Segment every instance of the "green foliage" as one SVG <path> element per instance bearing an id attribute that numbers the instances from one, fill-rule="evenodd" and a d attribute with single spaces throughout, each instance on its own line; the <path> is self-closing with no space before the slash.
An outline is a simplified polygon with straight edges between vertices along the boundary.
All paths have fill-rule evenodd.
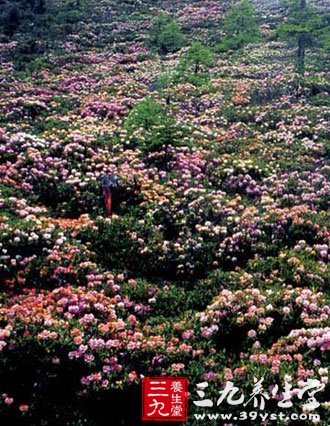
<path id="1" fill-rule="evenodd" d="M 148 136 L 145 141 L 141 146 L 142 150 L 146 152 L 157 152 L 163 149 L 167 152 L 169 145 L 175 146 L 179 144 L 178 130 L 176 126 L 175 120 L 171 117 L 166 115 L 164 118 L 163 123 L 155 128 L 153 133 Z"/>
<path id="2" fill-rule="evenodd" d="M 88 9 L 88 3 L 84 0 L 60 0 L 56 2 L 49 0 L 16 0 L 12 1 L 4 0 L 0 10 L 0 40 L 7 41 L 14 39 L 18 42 L 14 60 L 16 71 L 29 71 L 29 62 L 34 61 L 35 58 L 54 48 L 62 45 L 66 38 L 66 36 L 76 30 L 78 24 L 86 18 Z"/>
<path id="3" fill-rule="evenodd" d="M 18 27 L 20 22 L 20 18 L 19 11 L 16 5 L 7 8 L 3 14 L 1 16 L 1 21 L 0 21 L 3 27 L 3 31 L 5 35 L 10 36 L 14 34 Z"/>
<path id="4" fill-rule="evenodd" d="M 154 48 L 161 54 L 173 53 L 177 51 L 184 46 L 185 42 L 185 38 L 177 22 L 168 14 L 162 13 L 157 16 L 154 21 L 150 33 L 150 37 L 149 42 L 150 46 Z"/>
<path id="5" fill-rule="evenodd" d="M 236 50 L 250 43 L 257 42 L 261 37 L 256 14 L 252 3 L 247 0 L 243 0 L 231 8 L 225 16 L 224 21 L 225 37 L 222 43 L 219 44 L 215 49 L 219 51 Z"/>
<path id="6" fill-rule="evenodd" d="M 177 124 L 165 106 L 148 97 L 135 107 L 131 112 L 125 124 L 125 129 L 127 133 L 126 143 L 129 148 L 138 148 L 144 156 L 144 160 L 149 164 L 152 164 L 160 169 L 167 170 L 169 162 L 173 159 L 174 147 L 181 145 L 187 135 L 187 130 L 183 127 Z"/>
<path id="7" fill-rule="evenodd" d="M 197 41 L 192 44 L 188 50 L 182 57 L 177 67 L 176 67 L 174 79 L 178 82 L 188 82 L 197 86 L 204 84 L 209 78 L 209 69 L 212 65 L 213 61 L 212 54 L 209 48 L 198 41 Z"/>
<path id="8" fill-rule="evenodd" d="M 39 22 L 41 15 L 45 14 L 47 9 L 45 0 L 15 0 L 13 1 L 4 1 L 1 8 L 0 19 L 0 34 L 2 33 L 7 36 L 11 37 L 18 31 L 30 32 L 33 27 L 31 24 Z"/>
<path id="9" fill-rule="evenodd" d="M 171 96 L 170 89 L 174 86 L 175 82 L 175 75 L 172 71 L 168 70 L 166 70 L 166 71 L 159 75 L 156 82 L 156 86 L 157 90 L 160 95 L 165 96 L 167 105 L 169 105 L 171 101 Z"/>
<path id="10" fill-rule="evenodd" d="M 200 42 L 198 41 L 193 43 L 187 52 L 185 59 L 187 63 L 193 66 L 195 74 L 202 72 L 203 68 L 209 68 L 212 64 L 212 54 L 210 50 Z"/>
<path id="11" fill-rule="evenodd" d="M 277 33 L 279 37 L 296 47 L 296 67 L 297 73 L 304 75 L 305 71 L 305 57 L 306 49 L 314 48 L 318 45 L 323 44 L 326 46 L 329 41 L 329 14 L 323 14 L 307 4 L 306 0 L 294 0 L 289 7 L 287 19 L 277 27 Z"/>
<path id="12" fill-rule="evenodd" d="M 152 98 L 148 97 L 137 105 L 131 112 L 126 122 L 125 127 L 128 133 L 128 137 L 130 146 L 138 146 L 144 153 L 161 151 L 164 147 L 166 151 L 169 145 L 177 145 L 179 141 L 178 136 L 178 130 L 174 120 L 167 112 L 164 106 L 157 102 Z"/>
<path id="13" fill-rule="evenodd" d="M 126 123 L 126 127 L 129 132 L 133 132 L 140 128 L 142 128 L 147 131 L 158 125 L 162 123 L 163 108 L 161 104 L 157 103 L 153 98 L 149 97 L 139 103 L 130 113 Z"/>

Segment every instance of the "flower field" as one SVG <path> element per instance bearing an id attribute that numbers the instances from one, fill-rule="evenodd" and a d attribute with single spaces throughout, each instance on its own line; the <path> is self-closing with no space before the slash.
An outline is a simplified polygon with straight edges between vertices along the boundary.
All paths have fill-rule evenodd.
<path id="1" fill-rule="evenodd" d="M 159 77 L 176 69 L 187 47 L 160 56 L 146 42 L 151 20 L 162 9 L 172 11 L 189 41 L 200 39 L 205 42 L 221 33 L 221 23 L 228 1 L 164 1 L 155 6 L 143 1 L 134 6 L 127 1 L 122 9 L 114 4 L 111 24 L 102 21 L 110 1 L 101 0 L 79 31 L 68 38 L 63 48 L 44 55 L 29 73 L 15 69 L 14 58 L 17 40 L 0 43 L 0 414 L 1 424 L 90 426 L 103 425 L 139 426 L 141 381 L 144 376 L 188 376 L 192 399 L 198 400 L 195 385 L 207 381 L 209 394 L 216 398 L 228 379 L 250 395 L 254 378 L 262 379 L 272 411 L 277 413 L 285 382 L 291 384 L 292 412 L 308 412 L 296 395 L 308 379 L 318 379 L 324 386 L 316 395 L 321 426 L 330 423 L 330 404 L 328 384 L 330 339 L 329 272 L 330 117 L 329 68 L 317 66 L 318 54 L 311 54 L 303 84 L 299 83 L 285 43 L 269 36 L 277 15 L 263 13 L 263 41 L 249 44 L 231 54 L 213 51 L 206 78 L 200 83 L 185 77 L 165 86 L 157 83 Z M 115 176 L 119 183 L 112 195 L 111 214 L 106 214 L 101 185 L 103 176 Z M 235 405 L 222 410 L 236 412 Z M 272 396 L 275 384 L 281 391 Z M 146 123 L 159 115 L 159 122 Z M 189 419 L 188 425 L 202 424 Z"/>

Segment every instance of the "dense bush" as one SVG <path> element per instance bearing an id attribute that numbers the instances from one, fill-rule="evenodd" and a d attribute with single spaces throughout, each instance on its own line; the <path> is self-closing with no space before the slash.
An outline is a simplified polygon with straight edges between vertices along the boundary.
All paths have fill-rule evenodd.
<path id="1" fill-rule="evenodd" d="M 154 158 L 157 165 L 165 168 L 172 157 L 171 148 L 180 145 L 184 132 L 175 122 L 173 118 L 163 105 L 150 98 L 147 98 L 134 107 L 130 113 L 125 124 L 125 130 L 127 133 L 127 142 L 128 146 L 140 149 L 144 155 L 151 154 L 150 159 Z"/>
<path id="2" fill-rule="evenodd" d="M 150 31 L 150 38 L 149 42 L 150 46 L 155 48 L 159 53 L 164 54 L 175 52 L 184 46 L 185 42 L 185 38 L 177 22 L 169 15 L 162 13 L 155 18 L 152 24 L 152 27 Z"/>
<path id="3" fill-rule="evenodd" d="M 225 16 L 224 21 L 225 37 L 223 41 L 217 46 L 216 50 L 221 52 L 230 49 L 236 50 L 241 48 L 248 43 L 254 43 L 260 39 L 260 31 L 258 25 L 257 17 L 252 2 L 244 0 L 232 6 Z"/>
<path id="4" fill-rule="evenodd" d="M 188 426 L 200 426 L 192 414 L 204 411 L 194 406 L 197 383 L 208 382 L 206 396 L 216 400 L 229 379 L 250 399 L 255 378 L 264 379 L 262 391 L 269 395 L 264 412 L 278 413 L 284 410 L 277 404 L 287 382 L 292 388 L 292 406 L 286 413 L 301 413 L 309 395 L 300 400 L 296 395 L 308 379 L 318 379 L 326 388 L 316 394 L 321 426 L 329 425 L 328 378 L 330 340 L 329 317 L 329 135 L 329 74 L 321 64 L 328 51 L 320 44 L 311 50 L 304 78 L 296 74 L 288 46 L 277 39 L 272 29 L 284 18 L 283 9 L 273 2 L 254 2 L 264 37 L 259 39 L 256 16 L 249 3 L 208 1 L 138 1 L 90 0 L 87 17 L 84 1 L 45 1 L 45 10 L 32 13 L 38 1 L 12 2 L 20 16 L 13 14 L 0 44 L 0 424 L 24 426 L 140 426 L 141 413 L 141 379 L 145 376 L 188 376 L 190 401 Z M 216 411 L 237 416 L 243 408 L 222 403 Z M 211 43 L 232 40 L 237 44 L 218 53 Z M 26 53 L 18 72 L 18 49 Z M 178 25 L 183 29 L 188 39 L 184 46 Z M 10 2 L 0 2 L 5 12 Z M 254 408 L 251 400 L 245 411 Z"/>

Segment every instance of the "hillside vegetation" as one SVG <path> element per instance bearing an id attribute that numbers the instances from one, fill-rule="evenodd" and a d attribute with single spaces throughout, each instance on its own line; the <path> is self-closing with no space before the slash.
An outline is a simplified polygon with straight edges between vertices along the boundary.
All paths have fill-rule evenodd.
<path id="1" fill-rule="evenodd" d="M 263 380 L 268 412 L 309 413 L 307 392 L 301 400 L 296 395 L 309 379 L 319 379 L 321 387 L 316 395 L 320 426 L 330 424 L 328 378 L 330 340 L 329 273 L 329 210 L 330 18 L 328 1 L 202 1 L 182 0 L 170 1 L 0 0 L 0 391 L 0 421 L 2 425 L 139 426 L 142 376 L 188 376 L 192 400 L 199 400 L 195 384 L 208 381 L 207 396 L 216 400 L 228 379 L 250 396 L 255 378 Z M 286 383 L 291 384 L 292 407 L 284 409 L 278 405 Z M 216 412 L 253 411 L 253 403 L 245 408 L 223 403 Z M 190 403 L 191 413 L 204 412 Z M 188 426 L 201 424 L 190 416 Z M 313 424 L 307 418 L 294 424 Z M 277 395 L 271 393 L 277 384 L 280 390 Z"/>

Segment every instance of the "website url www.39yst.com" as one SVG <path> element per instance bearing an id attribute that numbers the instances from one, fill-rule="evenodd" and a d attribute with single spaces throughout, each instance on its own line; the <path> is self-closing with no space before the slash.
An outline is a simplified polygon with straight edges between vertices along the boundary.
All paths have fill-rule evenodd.
<path id="1" fill-rule="evenodd" d="M 281 412 L 282 413 L 260 413 L 255 411 L 247 412 L 244 411 L 237 414 L 229 413 L 216 413 L 212 414 L 208 413 L 198 414 L 194 414 L 195 420 L 205 421 L 220 420 L 229 420 L 242 421 L 250 419 L 251 420 L 255 420 L 259 419 L 263 421 L 267 420 L 272 421 L 280 420 L 287 421 L 291 420 L 296 421 L 301 420 L 308 421 L 306 420 L 319 422 L 321 417 L 317 414 L 311 413 L 300 413 L 302 414 L 293 413 L 289 414 Z"/>

